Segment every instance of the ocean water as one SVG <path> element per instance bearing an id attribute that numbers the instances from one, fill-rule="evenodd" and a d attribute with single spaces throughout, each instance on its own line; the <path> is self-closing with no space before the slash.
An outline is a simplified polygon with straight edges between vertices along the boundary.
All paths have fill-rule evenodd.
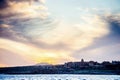
<path id="1" fill-rule="evenodd" d="M 63 75 L 59 74 L 49 75 L 45 74 L 47 75 L 0 75 L 0 80 L 120 80 L 120 75 L 79 75 L 65 74 L 61 74 Z"/>

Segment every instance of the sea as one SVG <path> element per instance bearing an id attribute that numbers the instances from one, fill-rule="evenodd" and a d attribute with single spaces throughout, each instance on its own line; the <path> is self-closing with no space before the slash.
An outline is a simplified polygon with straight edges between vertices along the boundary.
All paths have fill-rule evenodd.
<path id="1" fill-rule="evenodd" d="M 0 75 L 0 80 L 120 80 L 120 75 L 83 75 L 69 74 L 50 74 L 52 75 L 46 74 L 41 74 L 37 75 Z"/>

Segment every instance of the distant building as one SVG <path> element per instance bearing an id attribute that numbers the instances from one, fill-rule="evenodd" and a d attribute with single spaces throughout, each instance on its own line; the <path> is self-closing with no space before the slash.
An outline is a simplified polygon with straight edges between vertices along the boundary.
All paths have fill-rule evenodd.
<path id="1" fill-rule="evenodd" d="M 81 59 L 81 62 L 84 63 L 84 59 Z"/>
<path id="2" fill-rule="evenodd" d="M 79 62 L 70 62 L 63 64 L 67 67 L 78 68 L 79 68 L 88 66 L 88 62 L 85 62 L 84 59 L 80 59 L 82 60 Z"/>
<path id="3" fill-rule="evenodd" d="M 102 61 L 102 65 L 108 65 L 112 64 L 108 61 L 104 61 L 103 63 Z"/>
<path id="4" fill-rule="evenodd" d="M 112 61 L 112 64 L 120 64 L 120 61 Z"/>

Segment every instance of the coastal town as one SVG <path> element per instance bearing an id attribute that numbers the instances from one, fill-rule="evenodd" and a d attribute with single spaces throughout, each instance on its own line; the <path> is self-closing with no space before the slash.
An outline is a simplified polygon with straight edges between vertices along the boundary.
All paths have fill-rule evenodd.
<path id="1" fill-rule="evenodd" d="M 81 59 L 81 61 L 75 62 L 69 62 L 62 64 L 56 65 L 52 65 L 48 64 L 44 65 L 39 64 L 31 66 L 24 66 L 14 67 L 10 67 L 0 68 L 0 74 L 120 74 L 120 61 L 114 61 L 110 62 L 108 61 L 104 61 L 100 63 L 95 61 L 84 61 L 84 59 Z"/>

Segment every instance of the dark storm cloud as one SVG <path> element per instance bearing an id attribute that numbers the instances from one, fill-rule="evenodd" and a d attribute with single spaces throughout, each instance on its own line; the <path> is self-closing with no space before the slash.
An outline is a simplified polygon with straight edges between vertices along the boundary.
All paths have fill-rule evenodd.
<path id="1" fill-rule="evenodd" d="M 110 27 L 110 32 L 111 30 L 110 36 L 116 36 L 120 38 L 120 16 L 111 16 L 111 18 L 108 18 L 108 22 Z"/>
<path id="2" fill-rule="evenodd" d="M 22 3 L 23 5 L 23 6 L 27 4 L 23 4 L 27 2 L 30 4 L 28 5 L 32 5 L 33 2 L 36 2 L 40 0 L 0 0 L 0 20 L 6 18 L 17 15 L 18 16 L 22 14 L 18 13 L 16 12 L 18 11 L 14 11 L 13 8 L 10 8 L 14 6 L 12 5 L 15 5 L 15 4 L 19 6 L 18 2 L 19 3 Z M 18 6 L 16 6 L 16 7 L 17 7 Z"/>
<path id="3" fill-rule="evenodd" d="M 18 32 L 17 32 L 12 29 L 14 27 L 9 25 L 4 24 L 0 24 L 0 36 L 1 38 L 10 39 L 12 40 L 24 42 L 28 40 L 27 39 L 24 35 L 22 35 Z"/>
<path id="4" fill-rule="evenodd" d="M 3 9 L 8 7 L 9 6 L 8 1 L 9 0 L 0 0 L 0 9 Z"/>
<path id="5" fill-rule="evenodd" d="M 37 0 L 0 0 L 0 9 L 4 9 L 10 6 L 10 2 L 28 2 L 35 1 L 39 1 Z"/>
<path id="6" fill-rule="evenodd" d="M 34 5 L 31 3 L 36 2 L 41 0 L 0 0 L 0 37 L 11 39 L 13 40 L 17 40 L 22 39 L 26 37 L 27 39 L 27 36 L 25 36 L 26 32 L 25 31 L 26 28 L 30 26 L 31 22 L 32 21 L 37 20 L 38 15 L 37 17 L 30 17 L 33 16 L 30 14 L 32 14 L 32 10 L 30 13 L 29 10 L 31 7 L 32 9 L 31 5 L 32 6 Z M 40 17 L 38 21 L 40 22 L 41 21 Z M 26 8 L 24 9 L 28 9 L 28 11 L 27 11 L 23 9 Z M 23 5 L 25 7 L 23 8 L 22 9 Z M 31 15 L 31 16 L 26 16 L 28 15 Z M 26 6 L 27 1 L 28 3 Z M 27 14 L 26 14 L 27 12 L 29 13 Z M 35 6 L 38 7 L 40 6 Z M 35 10 L 33 9 L 34 12 Z M 22 12 L 20 11 L 23 10 Z M 41 23 L 40 25 L 42 25 Z"/>

